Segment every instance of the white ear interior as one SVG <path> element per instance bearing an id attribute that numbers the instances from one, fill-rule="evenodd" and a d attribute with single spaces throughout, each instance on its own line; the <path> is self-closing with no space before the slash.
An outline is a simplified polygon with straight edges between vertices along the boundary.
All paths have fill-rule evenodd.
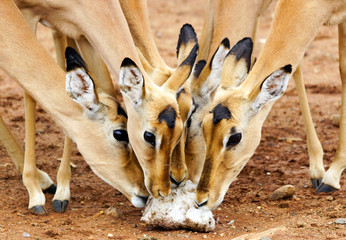
<path id="1" fill-rule="evenodd" d="M 141 71 L 136 67 L 134 66 L 127 66 L 121 68 L 119 76 L 119 84 L 121 92 L 129 97 L 135 106 L 137 106 L 141 104 L 142 100 L 144 81 Z"/>
<path id="2" fill-rule="evenodd" d="M 286 90 L 287 88 L 288 82 L 290 78 L 290 73 L 287 72 L 282 69 L 279 69 L 266 78 L 262 84 L 261 90 L 256 99 L 252 105 L 253 110 L 257 112 L 266 104 L 272 101 L 276 100 L 281 97 Z"/>
<path id="3" fill-rule="evenodd" d="M 202 97 L 203 96 L 208 96 L 219 86 L 220 82 L 221 74 L 224 61 L 229 49 L 222 44 L 221 44 L 217 50 L 212 60 L 211 67 L 211 72 L 201 90 Z"/>
<path id="4" fill-rule="evenodd" d="M 97 102 L 94 88 L 94 84 L 92 80 L 88 74 L 82 68 L 78 68 L 71 71 L 66 74 L 66 90 L 69 96 L 82 107 L 86 111 L 90 114 L 95 113 L 99 107 Z"/>

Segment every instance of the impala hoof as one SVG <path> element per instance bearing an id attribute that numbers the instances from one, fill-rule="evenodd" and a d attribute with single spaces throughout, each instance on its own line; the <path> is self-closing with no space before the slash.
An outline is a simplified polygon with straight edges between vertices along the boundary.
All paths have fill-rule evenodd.
<path id="1" fill-rule="evenodd" d="M 43 193 L 55 194 L 56 192 L 57 187 L 55 186 L 57 185 L 53 184 L 52 185 L 47 188 L 48 189 L 43 190 Z"/>
<path id="2" fill-rule="evenodd" d="M 60 213 L 64 213 L 66 210 L 69 203 L 69 200 L 62 200 L 64 201 L 58 200 L 53 200 L 53 208 L 56 212 Z"/>
<path id="3" fill-rule="evenodd" d="M 336 191 L 338 191 L 338 189 L 326 184 L 323 184 L 323 183 L 316 189 L 316 193 L 322 193 L 320 192 L 328 193 Z"/>
<path id="4" fill-rule="evenodd" d="M 47 213 L 44 207 L 40 205 L 36 205 L 38 206 L 35 206 L 29 209 L 29 210 L 32 214 L 39 215 L 47 215 Z"/>
<path id="5" fill-rule="evenodd" d="M 317 190 L 322 183 L 322 178 L 316 179 L 317 178 L 312 178 L 311 181 L 314 189 Z"/>

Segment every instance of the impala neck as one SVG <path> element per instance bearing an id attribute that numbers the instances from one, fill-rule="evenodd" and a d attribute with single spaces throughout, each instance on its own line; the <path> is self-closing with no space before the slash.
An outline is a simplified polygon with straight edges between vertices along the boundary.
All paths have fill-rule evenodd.
<path id="1" fill-rule="evenodd" d="M 0 6 L 0 12 L 4 17 L 0 17 L 0 32 L 3 33 L 0 39 L 0 67 L 19 83 L 31 96 L 35 98 L 46 111 L 50 113 L 60 126 L 64 126 L 69 124 L 69 119 L 77 119 L 82 116 L 82 112 L 78 105 L 69 99 L 65 91 L 65 72 L 59 68 L 52 58 L 46 51 L 37 41 L 33 33 L 17 8 L 11 0 L 5 0 Z"/>
<path id="2" fill-rule="evenodd" d="M 338 0 L 334 5 L 333 1 L 322 1 L 306 0 L 302 1 L 298 0 L 283 0 L 278 3 L 271 29 L 268 38 L 264 47 L 260 54 L 258 59 L 244 83 L 245 89 L 249 89 L 258 88 L 262 83 L 264 79 L 276 70 L 288 64 L 292 64 L 293 72 L 299 64 L 310 42 L 314 39 L 323 23 L 325 23 L 329 18 L 331 14 L 340 2 Z"/>
<path id="3" fill-rule="evenodd" d="M 136 46 L 138 47 L 143 55 L 149 62 L 152 67 L 156 68 L 167 69 L 167 65 L 161 57 L 155 43 L 151 29 L 150 24 L 147 5 L 147 0 L 128 0 L 126 1 L 120 1 L 121 7 L 125 16 L 131 32 L 133 38 Z"/>

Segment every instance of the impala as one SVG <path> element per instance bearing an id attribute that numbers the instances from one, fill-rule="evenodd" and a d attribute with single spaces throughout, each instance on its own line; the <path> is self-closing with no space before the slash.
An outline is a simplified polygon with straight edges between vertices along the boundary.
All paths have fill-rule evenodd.
<path id="1" fill-rule="evenodd" d="M 307 47 L 316 35 L 320 26 L 324 24 L 339 24 L 339 40 L 340 70 L 342 82 L 342 100 L 339 144 L 336 156 L 328 171 L 324 175 L 323 161 L 310 163 L 316 165 L 310 169 L 310 176 L 316 178 L 314 182 L 318 182 L 318 178 L 323 178 L 316 192 L 330 192 L 340 188 L 340 177 L 343 170 L 346 166 L 345 155 L 346 148 L 344 141 L 346 128 L 343 124 L 345 111 L 344 102 L 346 69 L 345 60 L 345 51 L 346 47 L 344 38 L 345 34 L 346 5 L 345 1 L 296 1 L 281 0 L 278 4 L 269 37 L 257 61 L 248 76 L 244 79 L 250 65 L 249 61 L 252 49 L 252 43 L 250 39 L 246 38 L 237 43 L 227 55 L 224 61 L 218 67 L 223 69 L 220 73 L 221 84 L 216 91 L 210 111 L 203 119 L 203 132 L 206 140 L 207 150 L 203 172 L 196 192 L 196 201 L 199 206 L 205 206 L 212 209 L 221 203 L 228 187 L 247 162 L 260 142 L 261 128 L 263 123 L 273 104 L 285 91 L 292 72 L 297 69 L 299 63 L 302 58 Z M 315 170 L 313 176 L 311 170 Z"/>
<path id="2" fill-rule="evenodd" d="M 136 46 L 137 46 L 141 61 L 146 72 L 154 81 L 157 85 L 162 86 L 170 77 L 174 73 L 174 69 L 168 67 L 160 55 L 151 32 L 146 0 L 130 0 L 126 1 L 120 1 L 120 3 L 127 21 Z M 185 162 L 185 142 L 187 131 L 187 121 L 193 109 L 192 98 L 190 91 L 190 82 L 188 81 L 180 89 L 176 95 L 181 118 L 184 124 L 183 135 L 173 151 L 170 167 L 170 179 L 173 186 L 178 186 L 186 180 L 187 180 L 188 174 L 187 168 Z M 178 41 L 177 48 L 178 67 L 188 56 L 197 43 L 197 37 L 195 32 L 191 25 L 185 24 L 181 29 Z M 182 78 L 186 79 L 188 75 Z"/>
<path id="3" fill-rule="evenodd" d="M 191 79 L 191 92 L 194 102 L 194 109 L 190 119 L 186 142 L 185 158 L 190 180 L 197 184 L 201 175 L 204 163 L 206 148 L 202 127 L 202 122 L 204 117 L 208 112 L 213 99 L 215 89 L 220 85 L 220 77 L 221 65 L 231 46 L 244 37 L 251 37 L 255 38 L 257 22 L 259 17 L 270 4 L 271 0 L 242 1 L 232 0 L 210 0 L 207 6 L 200 41 L 200 51 L 198 57 L 198 64 L 195 68 L 195 77 Z"/>
<path id="4" fill-rule="evenodd" d="M 83 66 L 79 66 L 74 69 L 70 68 L 67 77 L 72 82 L 78 84 L 70 84 L 71 88 L 67 88 L 68 92 L 76 103 L 69 98 L 64 90 L 65 73 L 53 60 L 37 41 L 35 37 L 19 11 L 12 1 L 6 0 L 1 4 L 0 9 L 1 14 L 0 67 L 14 79 L 51 115 L 56 123 L 64 128 L 68 136 L 75 141 L 79 150 L 93 171 L 102 179 L 120 191 L 137 207 L 143 207 L 145 203 L 148 193 L 144 185 L 144 178 L 142 170 L 132 151 L 131 146 L 128 142 L 126 135 L 126 116 L 125 112 L 112 96 L 95 92 L 93 83 Z M 44 214 L 45 199 L 40 186 L 49 186 L 51 183 L 42 183 L 37 171 L 35 162 L 25 158 L 23 169 L 23 181 L 28 190 L 30 198 L 29 203 L 29 209 L 36 214 Z M 60 199 L 62 208 L 66 205 L 65 199 Z M 79 82 L 87 83 L 87 91 L 83 87 Z M 129 30 L 127 36 L 131 39 Z M 121 23 L 126 24 L 125 18 Z"/>
<path id="5" fill-rule="evenodd" d="M 169 179 L 169 166 L 173 148 L 178 142 L 182 133 L 182 120 L 177 105 L 176 94 L 189 75 L 196 56 L 197 46 L 191 50 L 191 54 L 187 54 L 175 72 L 167 79 L 161 80 L 162 76 L 147 76 L 141 65 L 133 44 L 127 44 L 126 49 L 118 43 L 129 43 L 127 23 L 123 24 L 123 17 L 119 3 L 115 1 L 105 1 L 96 3 L 92 1 L 64 1 L 48 2 L 40 0 L 30 1 L 23 1 L 19 0 L 15 2 L 32 25 L 39 21 L 69 36 L 77 39 L 83 35 L 100 54 L 113 75 L 117 77 L 117 68 L 121 60 L 125 58 L 122 65 L 122 75 L 118 78 L 121 85 L 122 93 L 127 96 L 124 100 L 129 117 L 128 123 L 130 127 L 128 132 L 130 140 L 134 142 L 133 148 L 144 171 L 146 185 L 150 193 L 156 197 L 169 195 L 170 184 Z M 155 141 L 156 151 L 148 151 L 148 147 L 153 146 L 153 138 L 160 141 Z M 139 76 L 145 79 L 140 83 L 131 81 Z M 142 87 L 143 91 L 139 92 L 133 87 L 132 83 L 139 84 L 135 87 Z M 155 83 L 165 82 L 160 88 Z M 103 32 L 107 22 L 107 35 Z M 135 69 L 139 71 L 126 71 Z M 162 141 L 163 147 L 159 147 Z M 143 100 L 138 104 L 139 99 Z M 152 167 L 154 161 L 155 168 Z"/>

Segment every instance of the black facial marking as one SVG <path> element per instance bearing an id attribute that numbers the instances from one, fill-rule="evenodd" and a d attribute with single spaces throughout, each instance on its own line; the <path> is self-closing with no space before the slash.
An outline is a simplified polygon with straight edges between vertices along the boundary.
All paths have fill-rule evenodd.
<path id="1" fill-rule="evenodd" d="M 183 88 L 179 90 L 176 95 L 176 98 L 179 99 L 181 93 L 186 93 L 185 89 Z"/>
<path id="2" fill-rule="evenodd" d="M 128 117 L 125 110 L 123 109 L 119 102 L 117 102 L 117 109 L 118 115 L 122 115 L 126 117 L 124 118 L 128 118 Z"/>
<path id="3" fill-rule="evenodd" d="M 253 43 L 251 39 L 252 38 L 246 37 L 241 40 L 235 45 L 233 47 L 229 52 L 227 55 L 227 56 L 231 54 L 236 56 L 236 59 L 237 61 L 242 58 L 246 60 L 247 66 L 248 72 L 249 72 L 251 64 L 251 58 L 253 47 Z"/>
<path id="4" fill-rule="evenodd" d="M 167 123 L 168 127 L 172 129 L 175 125 L 176 113 L 175 109 L 170 106 L 169 106 L 159 114 L 158 118 L 160 123 L 162 123 L 162 121 L 165 121 Z"/>
<path id="5" fill-rule="evenodd" d="M 223 119 L 230 119 L 231 117 L 231 113 L 227 107 L 220 104 L 218 104 L 218 105 L 214 107 L 214 109 L 210 112 L 213 113 L 213 123 L 214 125 L 218 123 Z"/>
<path id="6" fill-rule="evenodd" d="M 66 71 L 70 71 L 75 69 L 78 68 L 84 68 L 87 73 L 88 71 L 87 66 L 83 59 L 82 58 L 78 53 L 76 50 L 71 47 L 67 47 L 65 51 L 66 65 Z"/>
<path id="7" fill-rule="evenodd" d="M 196 42 L 197 42 L 197 36 L 195 32 L 193 27 L 189 24 L 184 24 L 180 31 L 180 32 L 179 36 L 176 50 L 177 56 L 178 56 L 181 45 L 182 44 L 186 44 L 191 41 Z"/>
<path id="8" fill-rule="evenodd" d="M 204 68 L 206 64 L 206 61 L 205 60 L 202 60 L 198 61 L 194 68 L 194 75 L 196 79 L 197 79 Z"/>

